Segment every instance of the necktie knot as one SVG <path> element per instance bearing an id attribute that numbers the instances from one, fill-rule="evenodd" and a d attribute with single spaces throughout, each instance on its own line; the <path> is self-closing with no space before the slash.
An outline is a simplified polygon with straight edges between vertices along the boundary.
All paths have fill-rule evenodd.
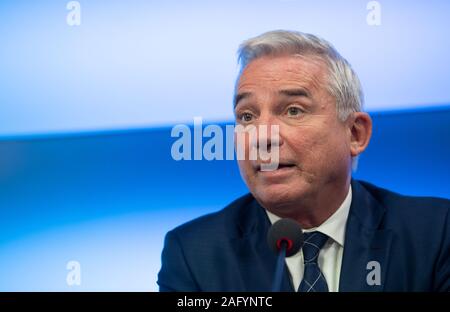
<path id="1" fill-rule="evenodd" d="M 328 236 L 320 232 L 311 232 L 307 233 L 304 233 L 304 243 L 302 248 L 304 257 L 304 262 L 306 263 L 313 262 L 317 263 L 317 261 L 320 250 L 328 239 Z"/>

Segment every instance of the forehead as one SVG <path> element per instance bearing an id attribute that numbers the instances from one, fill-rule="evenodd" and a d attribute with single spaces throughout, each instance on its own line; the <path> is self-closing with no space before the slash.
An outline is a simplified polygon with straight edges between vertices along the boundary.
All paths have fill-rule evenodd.
<path id="1" fill-rule="evenodd" d="M 312 56 L 289 55 L 287 56 L 267 56 L 259 58 L 249 63 L 243 71 L 238 81 L 237 89 L 241 91 L 248 89 L 254 89 L 259 87 L 270 88 L 277 88 L 291 86 L 301 86 L 310 89 L 317 89 L 324 86 L 327 73 L 327 68 L 324 61 Z"/>

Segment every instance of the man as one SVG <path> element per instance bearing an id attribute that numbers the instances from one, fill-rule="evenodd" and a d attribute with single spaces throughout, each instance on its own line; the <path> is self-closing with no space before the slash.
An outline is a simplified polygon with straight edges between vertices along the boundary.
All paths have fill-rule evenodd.
<path id="1" fill-rule="evenodd" d="M 279 164 L 276 170 L 262 170 L 263 160 L 248 158 L 248 151 L 259 146 L 250 140 L 243 140 L 247 156 L 238 162 L 241 174 L 251 193 L 238 199 L 222 210 L 187 223 L 167 233 L 158 282 L 161 291 L 269 291 L 273 280 L 276 257 L 267 244 L 266 237 L 270 225 L 282 217 L 296 220 L 305 231 L 305 244 L 297 254 L 286 259 L 286 268 L 282 284 L 282 291 L 450 291 L 450 200 L 402 196 L 364 182 L 359 182 L 351 179 L 352 160 L 365 150 L 370 141 L 372 125 L 369 115 L 361 111 L 363 96 L 358 77 L 347 62 L 329 43 L 310 34 L 287 31 L 272 31 L 244 42 L 239 51 L 241 70 L 237 80 L 234 107 L 237 125 L 278 127 L 278 136 L 273 138 L 270 131 L 257 131 L 258 138 L 268 137 L 266 149 L 279 148 Z"/>

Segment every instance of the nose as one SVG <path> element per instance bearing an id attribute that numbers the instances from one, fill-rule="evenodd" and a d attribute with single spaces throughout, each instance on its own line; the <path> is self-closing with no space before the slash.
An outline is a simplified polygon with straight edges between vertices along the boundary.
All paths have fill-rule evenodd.
<path id="1" fill-rule="evenodd" d="M 279 147 L 283 144 L 283 140 L 280 134 L 280 125 L 275 119 L 271 117 L 265 118 L 260 118 L 258 123 L 256 125 L 256 136 L 252 136 L 251 145 L 253 148 L 265 150 L 270 153 L 273 145 Z"/>

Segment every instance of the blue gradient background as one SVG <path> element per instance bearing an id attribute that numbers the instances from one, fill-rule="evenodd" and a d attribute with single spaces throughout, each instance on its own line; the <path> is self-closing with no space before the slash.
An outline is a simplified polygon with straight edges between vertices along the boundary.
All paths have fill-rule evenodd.
<path id="1" fill-rule="evenodd" d="M 171 128 L 175 123 L 192 122 L 194 116 L 202 116 L 208 123 L 219 122 L 223 126 L 232 121 L 231 98 L 236 71 L 235 50 L 242 40 L 267 30 L 285 28 L 315 33 L 331 41 L 352 64 L 360 76 L 366 93 L 366 107 L 374 119 L 374 135 L 368 150 L 361 156 L 355 176 L 405 194 L 450 197 L 450 91 L 449 86 L 450 60 L 450 37 L 445 33 L 450 27 L 450 3 L 446 1 L 380 1 L 382 8 L 382 26 L 371 27 L 366 24 L 366 1 L 223 1 L 81 1 L 81 26 L 71 27 L 66 24 L 66 1 L 1 1 L 0 7 L 0 290 L 16 291 L 51 290 L 74 291 L 107 290 L 156 290 L 156 280 L 164 234 L 173 227 L 197 216 L 220 209 L 236 197 L 247 192 L 233 161 L 174 161 L 171 157 Z M 68 286 L 66 263 L 76 259 L 81 265 L 81 286 Z"/>

